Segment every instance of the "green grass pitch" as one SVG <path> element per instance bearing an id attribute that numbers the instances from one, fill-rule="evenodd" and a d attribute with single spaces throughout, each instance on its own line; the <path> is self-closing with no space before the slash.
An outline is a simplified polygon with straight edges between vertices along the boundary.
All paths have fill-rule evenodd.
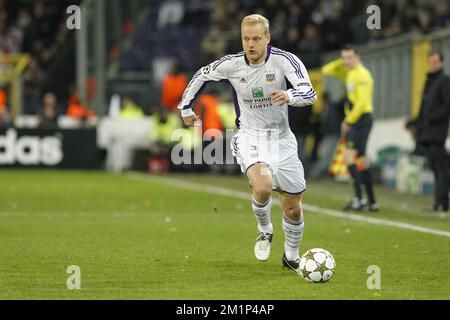
<path id="1" fill-rule="evenodd" d="M 309 284 L 292 272 L 283 271 L 281 264 L 283 241 L 280 206 L 274 206 L 272 216 L 275 230 L 271 256 L 268 262 L 258 262 L 253 255 L 256 226 L 249 201 L 207 192 L 202 186 L 212 185 L 233 190 L 250 192 L 245 178 L 202 175 L 171 175 L 171 184 L 164 178 L 128 174 L 114 175 L 98 172 L 58 171 L 24 171 L 2 170 L 0 177 L 0 299 L 292 299 L 450 299 L 450 237 L 418 232 L 396 227 L 346 219 L 305 211 L 305 231 L 301 251 L 322 246 L 334 255 L 337 265 L 335 276 L 327 284 Z M 450 232 L 450 219 L 448 215 L 424 214 L 421 209 L 432 204 L 431 197 L 404 195 L 378 188 L 382 212 L 365 216 L 405 223 Z M 339 210 L 349 198 L 351 186 L 327 181 L 309 181 L 304 203 Z M 81 290 L 70 290 L 65 286 L 68 278 L 67 268 L 72 265 L 79 266 L 81 271 Z M 381 289 L 371 290 L 367 288 L 367 268 L 373 264 L 381 269 Z M 195 183 L 199 188 L 194 190 L 175 185 L 180 180 Z"/>

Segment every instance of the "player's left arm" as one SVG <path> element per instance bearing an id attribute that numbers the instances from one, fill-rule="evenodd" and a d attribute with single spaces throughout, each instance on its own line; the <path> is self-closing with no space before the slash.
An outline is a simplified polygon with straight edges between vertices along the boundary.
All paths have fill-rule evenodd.
<path id="1" fill-rule="evenodd" d="M 285 76 L 292 86 L 292 88 L 284 91 L 284 97 L 283 102 L 285 102 L 291 106 L 298 107 L 311 106 L 317 99 L 317 95 L 312 85 L 307 71 L 303 63 L 294 55 L 290 55 L 291 60 L 284 60 L 283 69 Z M 280 92 L 278 92 L 278 96 L 282 96 Z"/>

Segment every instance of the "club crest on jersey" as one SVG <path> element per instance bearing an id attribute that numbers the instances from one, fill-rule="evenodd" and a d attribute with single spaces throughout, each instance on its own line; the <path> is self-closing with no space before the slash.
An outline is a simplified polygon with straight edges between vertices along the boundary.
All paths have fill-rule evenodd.
<path id="1" fill-rule="evenodd" d="M 252 92 L 253 98 L 263 98 L 264 96 L 263 87 L 258 87 L 256 88 L 252 88 Z"/>
<path id="2" fill-rule="evenodd" d="M 275 73 L 269 73 L 267 74 L 266 75 L 266 79 L 267 83 L 272 84 L 275 80 Z"/>

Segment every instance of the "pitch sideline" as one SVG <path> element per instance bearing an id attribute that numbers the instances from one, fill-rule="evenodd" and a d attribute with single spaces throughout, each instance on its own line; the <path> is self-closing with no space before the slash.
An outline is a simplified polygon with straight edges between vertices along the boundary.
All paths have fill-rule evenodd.
<path id="1" fill-rule="evenodd" d="M 450 238 L 450 232 L 420 226 L 391 220 L 369 217 L 320 207 L 302 202 L 303 209 L 316 213 L 344 219 L 374 224 L 394 227 L 427 234 L 432 234 Z M 204 184 L 194 183 L 172 178 L 161 177 L 155 178 L 151 176 L 137 173 L 131 173 L 126 175 L 128 178 L 141 181 L 150 181 L 155 183 L 164 184 L 199 192 L 205 192 L 217 195 L 231 197 L 251 201 L 251 194 L 248 192 L 238 191 L 216 186 Z M 273 203 L 280 206 L 280 203 L 278 199 L 273 199 Z"/>

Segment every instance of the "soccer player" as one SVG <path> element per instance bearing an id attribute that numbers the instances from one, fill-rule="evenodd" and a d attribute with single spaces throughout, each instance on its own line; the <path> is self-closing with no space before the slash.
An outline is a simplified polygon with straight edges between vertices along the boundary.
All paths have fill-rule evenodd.
<path id="1" fill-rule="evenodd" d="M 304 222 L 301 204 L 302 195 L 306 188 L 303 166 L 298 157 L 296 139 L 289 127 L 288 116 L 288 106 L 302 107 L 313 104 L 317 98 L 304 65 L 295 55 L 269 45 L 270 41 L 269 21 L 261 15 L 254 14 L 245 17 L 242 22 L 241 29 L 242 42 L 244 51 L 240 53 L 226 56 L 200 69 L 193 77 L 186 90 L 178 107 L 186 125 L 193 126 L 198 119 L 192 110 L 193 100 L 207 81 L 228 80 L 234 91 L 237 132 L 233 137 L 231 145 L 234 156 L 247 176 L 253 191 L 252 198 L 252 208 L 257 220 L 259 233 L 254 249 L 255 257 L 261 261 L 266 261 L 269 257 L 273 233 L 273 226 L 271 222 L 272 191 L 277 190 L 280 195 L 280 200 L 283 211 L 282 226 L 285 235 L 284 250 L 282 261 L 284 267 L 298 272 L 299 262 L 299 250 L 304 228 Z"/>
<path id="2" fill-rule="evenodd" d="M 328 76 L 336 77 L 344 80 L 346 85 L 347 97 L 345 105 L 345 118 L 341 125 L 341 134 L 347 141 L 346 149 L 344 153 L 344 160 L 353 178 L 355 195 L 350 202 L 344 209 L 346 211 L 357 211 L 366 210 L 375 212 L 379 210 L 373 188 L 373 184 L 369 167 L 365 157 L 366 146 L 373 122 L 372 116 L 373 108 L 372 102 L 373 94 L 373 79 L 369 70 L 362 64 L 360 55 L 357 49 L 349 45 L 343 48 L 341 52 L 341 57 L 329 63 L 322 67 L 322 73 Z M 368 201 L 363 201 L 361 184 L 365 185 Z M 356 163 L 357 158 L 361 160 L 362 171 L 357 168 Z"/>

